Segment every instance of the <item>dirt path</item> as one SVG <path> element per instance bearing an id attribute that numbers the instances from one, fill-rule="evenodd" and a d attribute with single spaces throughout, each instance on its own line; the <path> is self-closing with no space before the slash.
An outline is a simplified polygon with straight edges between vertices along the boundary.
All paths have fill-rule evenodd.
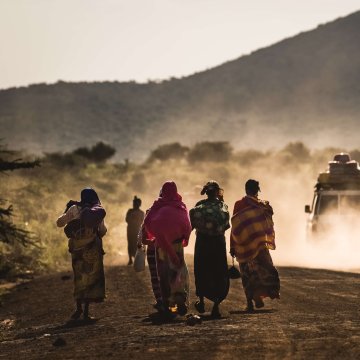
<path id="1" fill-rule="evenodd" d="M 360 274 L 293 268 L 279 268 L 282 284 L 280 301 L 267 301 L 264 309 L 251 314 L 244 313 L 245 301 L 239 280 L 232 280 L 230 294 L 221 307 L 223 318 L 219 320 L 211 320 L 206 312 L 202 324 L 191 327 L 186 325 L 184 318 L 178 318 L 173 323 L 159 324 L 149 314 L 154 312 L 151 306 L 152 298 L 148 273 L 136 274 L 130 266 L 112 266 L 106 272 L 108 297 L 105 303 L 94 306 L 92 314 L 98 319 L 91 324 L 80 323 L 76 326 L 65 322 L 73 310 L 72 291 L 72 280 L 62 280 L 63 275 L 71 275 L 71 272 L 44 276 L 16 287 L 3 299 L 0 309 L 0 359 L 77 359 L 81 358 L 148 359 L 267 359 L 360 359 Z M 53 346 L 54 342 L 63 340 L 64 346 Z M 194 296 L 192 296 L 191 312 L 195 313 L 193 306 Z"/>

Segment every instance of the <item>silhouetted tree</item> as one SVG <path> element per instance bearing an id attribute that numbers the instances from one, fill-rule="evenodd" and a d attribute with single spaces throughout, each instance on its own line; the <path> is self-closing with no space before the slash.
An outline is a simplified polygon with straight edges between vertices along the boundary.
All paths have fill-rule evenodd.
<path id="1" fill-rule="evenodd" d="M 19 242 L 23 245 L 34 244 L 29 232 L 16 226 L 12 221 L 13 211 L 12 205 L 5 207 L 6 201 L 0 197 L 0 242 L 9 243 Z M 5 149 L 2 147 L 0 147 L 0 173 L 4 173 L 8 171 L 12 171 L 18 169 L 25 169 L 34 168 L 35 166 L 39 166 L 39 161 L 22 161 L 21 159 L 11 160 L 4 159 L 3 156 L 8 156 L 14 153 Z"/>
<path id="2" fill-rule="evenodd" d="M 184 158 L 187 153 L 188 153 L 189 149 L 188 147 L 184 146 L 177 142 L 174 143 L 166 144 L 158 146 L 155 150 L 152 151 L 149 157 L 149 161 L 160 160 L 162 161 L 172 159 L 177 159 Z"/>
<path id="3" fill-rule="evenodd" d="M 192 148 L 191 148 L 188 154 L 188 161 L 193 162 L 198 162 L 205 161 L 216 162 L 225 161 L 229 160 L 233 153 L 233 149 L 228 142 L 202 142 L 197 144 Z"/>
<path id="4" fill-rule="evenodd" d="M 90 148 L 85 147 L 81 147 L 75 150 L 74 150 L 73 154 L 81 156 L 91 161 L 97 162 L 98 163 L 106 161 L 113 156 L 116 152 L 115 148 L 105 143 L 100 141 L 92 147 Z"/>
<path id="5" fill-rule="evenodd" d="M 310 149 L 305 146 L 302 142 L 290 142 L 281 151 L 282 155 L 294 158 L 299 161 L 307 161 L 309 160 L 311 156 Z"/>

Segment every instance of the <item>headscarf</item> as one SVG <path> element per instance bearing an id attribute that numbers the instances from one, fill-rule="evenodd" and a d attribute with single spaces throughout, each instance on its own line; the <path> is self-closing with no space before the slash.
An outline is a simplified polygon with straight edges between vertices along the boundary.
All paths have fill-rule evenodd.
<path id="1" fill-rule="evenodd" d="M 144 226 L 150 237 L 155 239 L 156 246 L 163 248 L 170 256 L 174 262 L 180 262 L 171 245 L 173 241 L 183 236 L 183 246 L 187 246 L 191 230 L 191 226 L 186 206 L 182 201 L 182 197 L 178 194 L 175 182 L 171 181 L 167 181 L 162 186 L 159 198 L 155 200 L 144 220 Z"/>
<path id="2" fill-rule="evenodd" d="M 100 205 L 101 203 L 97 194 L 95 190 L 91 188 L 84 188 L 81 192 L 81 200 L 79 204 L 82 208 L 83 207 L 87 205 L 94 205 L 98 204 Z"/>
<path id="3" fill-rule="evenodd" d="M 166 181 L 163 185 L 160 191 L 159 198 L 155 200 L 151 208 L 150 207 L 150 212 L 157 210 L 163 207 L 164 206 L 169 206 L 178 207 L 186 211 L 187 211 L 186 205 L 182 202 L 182 197 L 178 194 L 177 189 L 176 183 L 173 181 Z"/>
<path id="4" fill-rule="evenodd" d="M 91 205 L 89 206 L 97 205 L 101 205 L 101 203 L 97 194 L 94 189 L 90 188 L 84 188 L 81 192 L 81 201 L 78 201 L 70 200 L 66 205 L 64 213 L 65 213 L 74 205 L 76 205 L 82 207 L 82 208 L 87 206 L 85 205 Z"/>

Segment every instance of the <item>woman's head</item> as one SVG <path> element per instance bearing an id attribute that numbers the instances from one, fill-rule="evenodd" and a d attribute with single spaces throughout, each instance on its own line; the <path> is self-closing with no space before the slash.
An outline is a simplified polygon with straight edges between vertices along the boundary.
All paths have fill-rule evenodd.
<path id="1" fill-rule="evenodd" d="M 86 205 L 90 205 L 101 204 L 98 196 L 95 190 L 91 188 L 86 188 L 81 191 L 81 202 L 80 202 L 82 206 Z"/>
<path id="2" fill-rule="evenodd" d="M 142 203 L 141 199 L 136 196 L 134 196 L 133 203 L 133 208 L 138 209 L 140 208 Z"/>
<path id="3" fill-rule="evenodd" d="M 178 200 L 181 198 L 177 191 L 177 187 L 174 181 L 168 181 L 163 184 L 163 185 L 160 192 L 160 197 L 164 199 L 173 200 Z"/>
<path id="4" fill-rule="evenodd" d="M 251 179 L 249 179 L 245 184 L 245 190 L 247 195 L 252 196 L 257 196 L 257 195 L 260 190 L 259 182 L 255 180 Z"/>
<path id="5" fill-rule="evenodd" d="M 214 198 L 218 196 L 220 188 L 219 184 L 215 181 L 212 180 L 212 181 L 207 182 L 203 187 L 201 194 L 202 195 L 206 194 L 209 198 Z"/>

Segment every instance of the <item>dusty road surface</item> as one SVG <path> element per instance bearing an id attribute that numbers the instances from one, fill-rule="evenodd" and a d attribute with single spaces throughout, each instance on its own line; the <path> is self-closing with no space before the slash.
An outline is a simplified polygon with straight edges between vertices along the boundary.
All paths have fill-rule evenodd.
<path id="1" fill-rule="evenodd" d="M 296 268 L 279 268 L 282 284 L 280 301 L 266 301 L 265 308 L 250 314 L 244 313 L 245 301 L 239 280 L 232 280 L 229 296 L 221 307 L 223 319 L 211 320 L 208 312 L 204 314 L 202 324 L 187 326 L 183 316 L 170 323 L 160 323 L 154 315 L 148 271 L 138 274 L 131 267 L 123 266 L 107 267 L 107 299 L 105 303 L 96 305 L 92 308 L 95 321 L 88 323 L 67 323 L 68 318 L 73 310 L 72 291 L 72 280 L 66 278 L 71 272 L 54 274 L 37 278 L 25 284 L 19 285 L 4 297 L 0 308 L 0 359 L 105 359 L 109 358 L 120 359 L 297 359 L 360 359 L 360 274 Z M 195 313 L 192 296 L 190 312 Z"/>

